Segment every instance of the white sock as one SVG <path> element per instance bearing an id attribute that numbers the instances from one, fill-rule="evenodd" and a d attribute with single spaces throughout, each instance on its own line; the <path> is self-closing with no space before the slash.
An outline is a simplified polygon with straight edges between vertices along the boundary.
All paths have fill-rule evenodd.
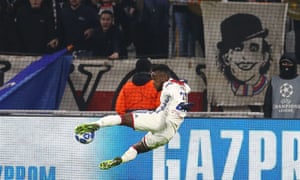
<path id="1" fill-rule="evenodd" d="M 132 147 L 131 147 L 122 155 L 121 160 L 122 158 L 122 162 L 127 162 L 132 160 L 136 158 L 137 154 L 137 151 Z"/>
<path id="2" fill-rule="evenodd" d="M 100 127 L 100 128 L 102 127 L 113 126 L 121 124 L 121 117 L 118 115 L 109 115 L 101 118 L 97 121 L 96 122 Z"/>

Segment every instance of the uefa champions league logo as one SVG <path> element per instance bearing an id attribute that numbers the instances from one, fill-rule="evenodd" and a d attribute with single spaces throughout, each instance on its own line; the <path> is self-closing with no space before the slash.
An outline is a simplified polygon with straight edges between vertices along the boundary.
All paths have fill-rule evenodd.
<path id="1" fill-rule="evenodd" d="M 294 93 L 293 86 L 287 83 L 285 83 L 280 86 L 280 93 L 282 97 L 282 99 L 280 101 L 281 104 L 279 104 L 276 106 L 274 107 L 277 107 L 279 112 L 293 112 L 295 108 L 295 104 L 292 104 L 292 99 L 291 97 L 293 94 Z"/>
<path id="2" fill-rule="evenodd" d="M 280 93 L 282 97 L 287 98 L 291 97 L 291 96 L 293 93 L 293 86 L 287 83 L 284 83 L 284 84 L 280 86 Z"/>

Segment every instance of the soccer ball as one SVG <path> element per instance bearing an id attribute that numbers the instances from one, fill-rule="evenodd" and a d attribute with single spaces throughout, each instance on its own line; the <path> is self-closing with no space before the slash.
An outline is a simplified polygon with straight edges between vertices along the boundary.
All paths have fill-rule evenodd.
<path id="1" fill-rule="evenodd" d="M 88 144 L 92 142 L 95 136 L 95 133 L 93 132 L 85 132 L 87 133 L 79 134 L 75 134 L 75 139 L 79 142 L 83 144 Z"/>

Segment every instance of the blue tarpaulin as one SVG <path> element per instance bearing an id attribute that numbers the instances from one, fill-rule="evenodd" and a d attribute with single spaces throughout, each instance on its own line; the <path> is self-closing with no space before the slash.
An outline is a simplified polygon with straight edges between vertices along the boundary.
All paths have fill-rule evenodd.
<path id="1" fill-rule="evenodd" d="M 39 60 L 35 61 L 29 65 L 14 77 L 3 85 L 0 89 L 0 109 L 22 109 L 45 110 L 54 110 L 58 109 L 64 92 L 68 77 L 69 73 L 70 66 L 72 62 L 72 56 L 66 56 L 67 48 L 52 54 L 42 56 Z"/>

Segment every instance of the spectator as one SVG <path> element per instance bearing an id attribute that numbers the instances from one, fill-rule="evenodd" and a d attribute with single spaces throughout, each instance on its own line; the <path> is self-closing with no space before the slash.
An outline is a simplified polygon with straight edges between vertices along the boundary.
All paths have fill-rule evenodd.
<path id="1" fill-rule="evenodd" d="M 269 118 L 300 118 L 300 110 L 299 106 L 300 102 L 300 96 L 298 92 L 300 91 L 300 78 L 297 73 L 297 65 L 296 60 L 293 54 L 284 54 L 281 58 L 279 62 L 280 72 L 279 76 L 273 76 L 269 82 L 265 97 L 263 111 L 264 109 L 264 117 Z"/>
<path id="2" fill-rule="evenodd" d="M 99 17 L 100 24 L 100 28 L 97 29 L 94 34 L 93 41 L 93 55 L 96 56 L 107 57 L 110 59 L 116 59 L 125 58 L 127 57 L 127 53 L 123 42 L 122 33 L 113 23 L 113 13 L 111 10 L 107 10 L 101 11 L 100 9 L 100 19 Z"/>
<path id="3" fill-rule="evenodd" d="M 117 3 L 116 3 L 114 7 L 115 21 L 115 25 L 120 27 L 122 29 L 124 36 L 125 40 L 124 38 L 125 47 L 127 47 L 131 45 L 134 34 L 133 33 L 133 23 L 136 19 L 136 0 L 122 0 Z"/>
<path id="4" fill-rule="evenodd" d="M 299 2 L 296 0 L 284 0 L 284 2 L 288 3 L 288 11 L 287 13 L 289 17 L 293 20 L 293 26 L 295 34 L 295 53 L 297 64 L 300 64 L 300 15 Z"/>
<path id="5" fill-rule="evenodd" d="M 59 41 L 58 38 L 58 34 L 55 28 L 54 22 L 54 18 L 51 9 L 46 6 L 42 6 L 43 0 L 29 0 L 29 5 L 26 5 L 17 10 L 16 20 L 17 28 L 18 35 L 21 47 L 20 51 L 27 53 L 35 53 L 39 54 L 48 53 L 54 52 L 58 46 Z"/>
<path id="6" fill-rule="evenodd" d="M 16 26 L 15 21 L 14 23 L 15 16 L 15 12 L 16 6 L 15 8 L 15 3 L 9 3 L 6 1 L 0 1 L 0 47 L 0 51 L 3 52 L 15 52 L 19 51 L 19 45 L 17 37 Z"/>
<path id="7" fill-rule="evenodd" d="M 101 5 L 101 0 L 88 0 L 86 3 L 87 5 L 91 7 L 98 13 L 100 9 Z"/>
<path id="8" fill-rule="evenodd" d="M 168 40 L 169 22 L 169 4 L 168 0 L 144 0 L 142 5 L 137 5 L 137 19 L 134 23 L 134 33 L 133 42 L 136 49 L 136 55 L 139 59 L 139 57 L 164 58 L 168 58 L 168 46 L 169 38 Z"/>
<path id="9" fill-rule="evenodd" d="M 59 8 L 57 9 L 63 8 L 67 3 L 68 5 L 68 0 L 46 0 L 48 5 L 50 6 L 48 7 L 52 6 L 54 8 Z"/>
<path id="10" fill-rule="evenodd" d="M 61 20 L 63 35 L 63 45 L 66 46 L 73 44 L 74 46 L 74 50 L 78 55 L 83 56 L 92 56 L 92 37 L 94 33 L 95 29 L 99 28 L 98 16 L 95 10 L 88 6 L 84 4 L 82 4 L 82 0 L 69 0 L 69 4 L 64 7 L 61 11 Z"/>
<path id="11" fill-rule="evenodd" d="M 150 110 L 154 110 L 159 104 L 160 92 L 157 91 L 154 86 L 153 80 L 151 80 L 150 69 L 151 71 L 151 62 L 146 58 L 140 58 L 136 63 L 136 69 L 135 67 L 136 72 L 133 76 L 132 81 L 129 81 L 124 85 L 119 94 L 116 103 L 116 110 L 118 114 L 122 115 L 126 113 L 131 111 L 144 109 Z"/>
<path id="12" fill-rule="evenodd" d="M 59 24 L 58 20 L 59 21 L 58 17 L 61 10 L 64 6 L 65 0 L 43 0 L 43 5 L 44 5 L 48 6 L 51 10 L 53 14 L 55 26 L 56 29 L 58 29 Z"/>
<path id="13" fill-rule="evenodd" d="M 172 7 L 174 7 L 174 12 L 175 26 L 178 31 L 179 42 L 178 43 L 178 55 L 184 57 L 193 57 L 197 54 L 195 53 L 196 47 L 196 43 L 198 40 L 202 48 L 204 48 L 204 41 L 203 25 L 201 12 L 200 7 L 197 3 L 192 4 L 188 4 L 187 0 L 184 4 L 176 4 Z M 200 50 L 204 53 L 204 49 Z"/>

